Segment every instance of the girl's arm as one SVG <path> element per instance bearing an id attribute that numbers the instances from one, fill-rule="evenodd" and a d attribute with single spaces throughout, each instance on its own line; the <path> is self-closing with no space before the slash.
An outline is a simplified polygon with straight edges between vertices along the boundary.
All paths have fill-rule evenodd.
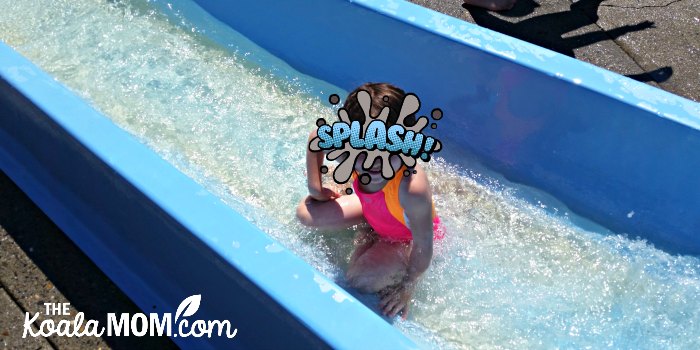
<path id="1" fill-rule="evenodd" d="M 412 247 L 408 262 L 407 272 L 402 282 L 392 288 L 387 289 L 380 293 L 381 298 L 380 307 L 386 315 L 392 317 L 402 311 L 403 319 L 407 317 L 411 297 L 418 279 L 428 268 L 431 262 L 433 253 L 433 236 L 432 197 L 427 176 L 421 168 L 416 167 L 417 173 L 411 176 L 405 187 L 400 188 L 400 201 L 409 223 L 413 238 Z"/>
<path id="2" fill-rule="evenodd" d="M 413 244 L 408 262 L 407 273 L 405 280 L 406 283 L 415 283 L 420 276 L 428 269 L 432 258 L 433 248 L 433 235 L 432 198 L 430 189 L 425 172 L 419 171 L 412 180 L 402 202 L 407 219 L 408 219 L 413 238 Z"/>
<path id="3" fill-rule="evenodd" d="M 321 176 L 320 168 L 323 164 L 324 156 L 324 152 L 313 152 L 308 148 L 308 144 L 307 142 L 306 155 L 307 179 L 307 184 L 310 196 L 314 199 L 320 201 L 326 201 L 340 196 L 339 194 L 327 188 L 323 187 Z M 309 136 L 308 142 L 311 142 L 317 135 L 317 131 L 313 130 Z"/>

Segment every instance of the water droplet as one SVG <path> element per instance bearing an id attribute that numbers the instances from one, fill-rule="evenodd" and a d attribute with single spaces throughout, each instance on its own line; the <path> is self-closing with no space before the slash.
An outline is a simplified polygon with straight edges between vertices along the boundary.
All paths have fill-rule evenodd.
<path id="1" fill-rule="evenodd" d="M 438 120 L 442 118 L 443 114 L 442 110 L 438 108 L 436 108 L 432 110 L 431 115 L 433 119 Z"/>
<path id="2" fill-rule="evenodd" d="M 406 178 L 407 177 L 412 173 L 408 170 L 404 170 L 403 174 Z"/>
<path id="3" fill-rule="evenodd" d="M 388 96 L 384 96 L 383 99 L 384 102 L 388 102 L 389 101 L 389 97 Z"/>
<path id="4" fill-rule="evenodd" d="M 345 192 L 346 192 L 347 195 L 351 195 L 353 193 L 353 189 L 351 188 L 346 188 Z"/>
<path id="5" fill-rule="evenodd" d="M 338 95 L 337 94 L 333 94 L 329 96 L 329 102 L 333 105 L 335 105 L 339 103 L 340 101 L 340 99 Z"/>
<path id="6" fill-rule="evenodd" d="M 437 124 L 436 123 L 432 123 L 431 126 L 432 129 L 436 129 L 437 128 Z"/>
<path id="7" fill-rule="evenodd" d="M 360 177 L 360 182 L 364 185 L 370 184 L 371 178 L 369 174 L 362 174 Z"/>
<path id="8" fill-rule="evenodd" d="M 321 118 L 317 119 L 316 123 L 317 127 L 319 127 L 323 125 L 326 125 L 326 123 L 325 119 Z"/>

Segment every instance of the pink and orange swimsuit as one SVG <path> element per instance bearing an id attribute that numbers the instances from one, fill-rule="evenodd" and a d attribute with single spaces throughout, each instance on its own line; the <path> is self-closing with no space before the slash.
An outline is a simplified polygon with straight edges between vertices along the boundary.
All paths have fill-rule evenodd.
<path id="1" fill-rule="evenodd" d="M 394 178 L 389 181 L 382 190 L 372 193 L 363 192 L 360 188 L 357 174 L 353 171 L 353 176 L 354 180 L 352 184 L 354 192 L 358 197 L 361 203 L 364 217 L 370 225 L 382 239 L 393 241 L 409 241 L 413 240 L 411 231 L 409 227 L 409 222 L 399 201 L 399 189 L 401 181 L 404 177 L 402 175 L 403 169 L 400 170 Z M 433 231 L 435 240 L 444 238 L 444 229 L 436 212 L 433 203 Z"/>

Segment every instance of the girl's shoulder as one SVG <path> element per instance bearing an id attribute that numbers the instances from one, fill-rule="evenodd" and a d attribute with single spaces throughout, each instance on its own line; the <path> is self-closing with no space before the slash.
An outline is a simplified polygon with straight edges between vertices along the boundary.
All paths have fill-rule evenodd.
<path id="1" fill-rule="evenodd" d="M 403 207 L 410 202 L 425 200 L 431 200 L 430 186 L 427 174 L 421 166 L 417 164 L 414 168 L 415 173 L 409 173 L 407 177 L 402 174 L 396 174 L 402 177 L 398 192 L 400 201 Z"/>

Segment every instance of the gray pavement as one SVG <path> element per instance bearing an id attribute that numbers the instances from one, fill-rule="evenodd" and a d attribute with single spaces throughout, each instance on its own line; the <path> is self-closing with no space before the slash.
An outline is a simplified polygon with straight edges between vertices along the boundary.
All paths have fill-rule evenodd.
<path id="1" fill-rule="evenodd" d="M 2 313 L 0 316 L 0 348 L 5 349 L 21 349 L 25 348 L 38 349 L 51 349 L 52 347 L 48 340 L 42 337 L 32 338 L 22 338 L 23 328 L 24 311 L 12 298 L 5 290 L 4 288 L 0 288 L 0 309 Z M 36 327 L 32 327 L 33 332 L 37 331 Z"/>
<path id="2" fill-rule="evenodd" d="M 519 0 L 512 10 L 495 13 L 470 6 L 463 6 L 463 0 L 409 0 L 417 4 L 547 48 L 649 84 L 695 101 L 700 101 L 700 0 L 581 0 L 574 2 L 567 0 Z"/>

